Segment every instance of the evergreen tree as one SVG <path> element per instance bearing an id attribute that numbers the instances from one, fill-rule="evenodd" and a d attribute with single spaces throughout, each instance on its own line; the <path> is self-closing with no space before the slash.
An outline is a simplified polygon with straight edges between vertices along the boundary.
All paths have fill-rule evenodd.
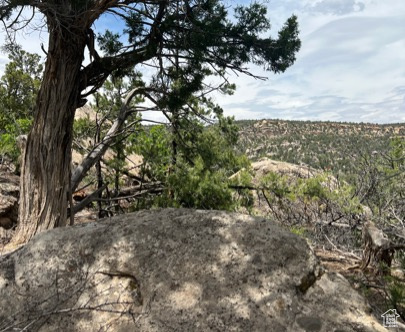
<path id="1" fill-rule="evenodd" d="M 40 85 L 43 67 L 41 63 L 41 59 L 39 55 L 26 52 L 18 45 L 9 44 L 2 48 L 7 53 L 10 61 L 5 67 L 5 71 L 0 80 L 0 154 L 9 156 L 14 163 L 18 163 L 19 151 L 17 147 L 16 138 L 20 135 L 27 134 L 32 122 L 36 95 L 38 92 Z"/>
<path id="2" fill-rule="evenodd" d="M 49 43 L 43 80 L 37 98 L 32 129 L 28 137 L 22 172 L 22 184 L 20 196 L 19 221 L 16 234 L 17 243 L 27 241 L 35 234 L 43 230 L 66 224 L 67 195 L 70 191 L 70 178 L 71 150 L 74 114 L 77 107 L 84 105 L 86 97 L 98 90 L 110 74 L 118 69 L 124 70 L 143 64 L 147 64 L 166 77 L 168 64 L 173 63 L 175 57 L 189 61 L 182 74 L 190 83 L 190 89 L 196 92 L 203 83 L 198 74 L 202 72 L 226 78 L 228 70 L 249 74 L 245 66 L 249 61 L 263 66 L 266 70 L 279 73 L 291 66 L 300 47 L 296 16 L 289 18 L 276 39 L 264 36 L 271 26 L 266 16 L 266 7 L 255 2 L 246 7 L 236 6 L 234 13 L 235 18 L 231 20 L 224 4 L 220 0 L 144 1 L 118 0 L 114 1 L 74 0 L 49 1 L 5 0 L 0 4 L 0 18 L 10 30 L 19 28 L 19 24 L 26 24 L 25 20 L 20 22 L 18 12 L 25 5 L 42 14 L 49 33 Z M 107 31 L 99 40 L 100 45 L 108 51 L 103 57 L 97 53 L 92 27 L 99 18 L 113 14 L 127 26 L 119 35 Z M 86 47 L 92 61 L 87 65 L 82 64 Z M 15 11 L 18 17 L 11 17 Z"/>

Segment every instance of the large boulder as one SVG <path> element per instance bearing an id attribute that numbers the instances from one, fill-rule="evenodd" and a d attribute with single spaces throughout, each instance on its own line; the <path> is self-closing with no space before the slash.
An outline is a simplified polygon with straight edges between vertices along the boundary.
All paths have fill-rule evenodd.
<path id="1" fill-rule="evenodd" d="M 254 182 L 258 182 L 266 175 L 271 172 L 277 173 L 283 175 L 287 175 L 294 178 L 307 178 L 312 177 L 321 173 L 320 171 L 305 165 L 298 165 L 286 162 L 279 161 L 266 158 L 263 158 L 258 161 L 252 163 L 252 168 L 255 172 Z"/>
<path id="2" fill-rule="evenodd" d="M 245 215 L 213 211 L 200 211 L 180 209 L 144 211 L 71 227 L 44 232 L 13 253 L 0 257 L 0 331 L 22 330 L 31 331 L 188 331 L 298 331 L 387 331 L 371 316 L 364 300 L 341 275 L 322 271 L 313 253 L 305 240 L 286 231 L 266 220 Z"/>

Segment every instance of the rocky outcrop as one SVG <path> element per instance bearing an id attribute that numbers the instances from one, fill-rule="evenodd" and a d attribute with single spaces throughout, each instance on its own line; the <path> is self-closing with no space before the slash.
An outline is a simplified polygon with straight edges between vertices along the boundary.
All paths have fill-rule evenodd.
<path id="1" fill-rule="evenodd" d="M 272 172 L 293 177 L 303 178 L 307 178 L 312 177 L 321 173 L 321 172 L 315 169 L 308 166 L 302 165 L 297 165 L 290 163 L 279 161 L 274 160 L 266 158 L 262 158 L 261 160 L 252 163 L 252 168 L 255 172 L 255 178 L 254 180 L 258 182 L 262 178 L 269 173 Z"/>
<path id="2" fill-rule="evenodd" d="M 322 271 L 305 240 L 285 231 L 265 219 L 223 212 L 167 209 L 134 213 L 100 221 L 45 232 L 35 237 L 24 247 L 11 254 L 0 256 L 0 332 L 23 329 L 35 331 L 217 331 L 386 331 L 369 313 L 369 309 L 363 299 L 341 275 Z"/>
<path id="3" fill-rule="evenodd" d="M 12 234 L 12 230 L 17 223 L 18 213 L 19 182 L 19 177 L 7 172 L 0 171 L 0 245 L 4 244 L 10 239 Z"/>
<path id="4" fill-rule="evenodd" d="M 299 228 L 305 231 L 306 237 L 310 238 L 312 242 L 321 247 L 331 249 L 337 247 L 342 250 L 351 250 L 357 246 L 358 240 L 355 233 L 350 230 L 356 229 L 360 231 L 363 223 L 371 218 L 372 214 L 369 207 L 358 204 L 348 192 L 347 184 L 328 173 L 303 165 L 297 165 L 285 162 L 264 158 L 250 165 L 253 172 L 252 185 L 257 189 L 252 191 L 253 205 L 250 212 L 256 215 L 268 217 L 285 226 Z M 312 190 L 304 190 L 303 184 L 306 180 L 307 185 L 311 185 L 310 179 L 316 179 L 312 184 Z M 322 196 L 317 194 L 316 185 L 318 182 L 324 191 Z M 242 173 L 238 172 L 230 178 L 236 178 Z M 242 212 L 246 211 L 241 208 Z"/>
<path id="5" fill-rule="evenodd" d="M 252 192 L 254 201 L 253 211 L 256 215 L 265 216 L 271 216 L 278 215 L 277 219 L 281 219 L 288 224 L 289 223 L 288 219 L 293 216 L 297 215 L 298 219 L 306 217 L 300 202 L 294 203 L 289 201 L 287 205 L 281 203 L 281 206 L 289 207 L 292 211 L 280 211 L 277 201 L 273 202 L 275 206 L 269 206 L 269 202 L 264 195 L 262 190 L 263 186 L 263 179 L 271 173 L 287 177 L 290 184 L 294 183 L 299 179 L 308 179 L 322 174 L 322 172 L 320 171 L 305 165 L 297 165 L 290 163 L 274 160 L 267 158 L 263 158 L 258 161 L 252 163 L 251 167 L 254 175 L 252 179 L 252 183 L 258 190 Z M 327 180 L 324 185 L 332 189 L 336 187 L 337 181 L 333 176 L 328 175 Z M 231 176 L 231 179 L 239 177 L 240 171 Z M 300 223 L 300 220 L 294 220 L 292 224 Z M 319 219 L 318 216 L 310 216 L 314 219 Z"/>

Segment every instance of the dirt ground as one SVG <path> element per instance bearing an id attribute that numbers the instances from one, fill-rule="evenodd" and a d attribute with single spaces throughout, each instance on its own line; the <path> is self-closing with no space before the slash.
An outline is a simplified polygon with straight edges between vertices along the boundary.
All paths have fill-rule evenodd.
<path id="1" fill-rule="evenodd" d="M 315 249 L 315 255 L 319 258 L 322 265 L 325 269 L 342 274 L 351 284 L 354 289 L 355 289 L 365 297 L 372 310 L 372 313 L 377 320 L 381 320 L 381 315 L 388 310 L 392 309 L 390 303 L 387 299 L 388 294 L 386 292 L 385 281 L 384 277 L 375 276 L 369 271 L 362 271 L 360 267 L 361 263 L 361 255 L 356 254 L 349 252 L 345 252 L 338 249 L 333 250 Z M 404 274 L 398 269 L 393 269 L 396 279 L 402 282 L 405 282 Z M 403 320 L 399 319 L 398 324 L 401 330 L 405 331 L 405 325 Z"/>

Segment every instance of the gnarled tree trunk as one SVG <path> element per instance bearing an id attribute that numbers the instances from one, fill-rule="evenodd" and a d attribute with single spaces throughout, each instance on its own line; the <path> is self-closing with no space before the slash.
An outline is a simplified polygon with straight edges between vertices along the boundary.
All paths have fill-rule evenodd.
<path id="1" fill-rule="evenodd" d="M 66 30 L 60 26 L 50 30 L 48 55 L 42 84 L 37 98 L 34 123 L 28 138 L 22 165 L 19 217 L 19 221 L 14 242 L 23 243 L 39 232 L 66 224 L 67 205 L 70 182 L 71 149 L 74 115 L 80 99 L 80 67 L 83 59 L 86 37 L 85 33 L 78 31 Z"/>
<path id="2" fill-rule="evenodd" d="M 392 248 L 391 243 L 387 236 L 371 222 L 366 222 L 363 227 L 363 254 L 361 267 L 364 271 L 368 266 L 373 270 L 375 274 L 387 274 L 391 265 L 392 260 L 394 251 Z"/>

